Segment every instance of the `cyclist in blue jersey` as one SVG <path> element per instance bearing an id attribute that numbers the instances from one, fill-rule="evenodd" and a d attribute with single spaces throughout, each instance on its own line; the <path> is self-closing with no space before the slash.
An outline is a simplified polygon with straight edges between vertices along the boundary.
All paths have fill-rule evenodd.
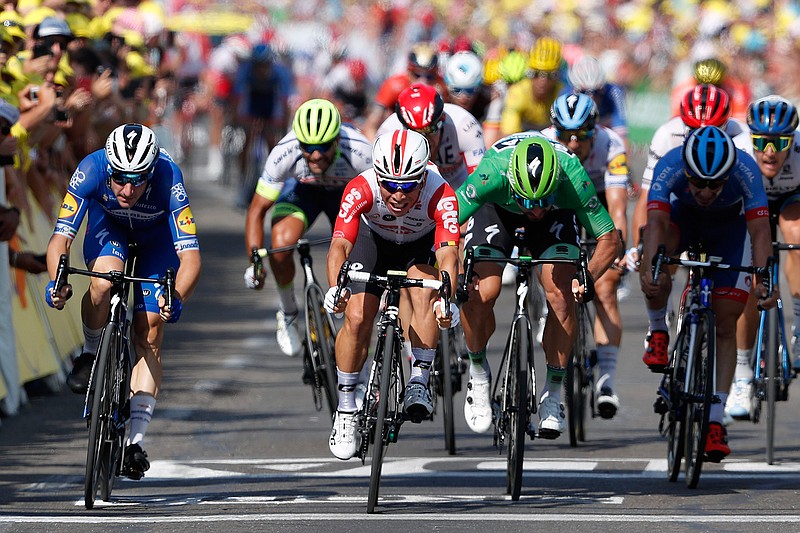
<path id="1" fill-rule="evenodd" d="M 732 140 L 723 130 L 713 126 L 705 126 L 693 131 L 682 146 L 671 150 L 657 163 L 648 197 L 647 223 L 644 235 L 643 264 L 650 265 L 660 243 L 664 244 L 669 254 L 678 254 L 693 244 L 701 244 L 709 255 L 721 257 L 724 263 L 746 265 L 764 266 L 771 251 L 771 239 L 766 196 L 758 166 L 753 158 L 741 150 L 736 149 Z M 709 431 L 705 446 L 706 459 L 717 463 L 730 453 L 726 429 L 722 426 L 723 411 L 734 374 L 736 362 L 736 321 L 743 311 L 751 285 L 758 292 L 759 304 L 764 308 L 774 307 L 776 300 L 772 294 L 768 296 L 759 276 L 753 281 L 748 275 L 727 271 L 718 271 L 713 274 L 713 308 L 716 325 L 716 400 L 711 404 Z M 668 364 L 668 335 L 666 321 L 666 305 L 671 286 L 670 276 L 663 270 L 655 283 L 650 268 L 640 268 L 641 287 L 645 295 L 651 334 L 643 360 L 653 372 L 662 372 Z"/>
<path id="2" fill-rule="evenodd" d="M 161 149 L 153 131 L 140 124 L 125 124 L 114 129 L 108 137 L 105 147 L 86 156 L 72 175 L 47 251 L 47 264 L 51 280 L 45 291 L 45 299 L 51 307 L 62 309 L 72 293 L 71 285 L 66 285 L 58 294 L 54 293 L 54 280 L 60 256 L 68 253 L 84 217 L 88 216 L 83 254 L 88 269 L 96 272 L 123 271 L 131 243 L 137 245 L 135 275 L 139 277 L 158 278 L 170 267 L 176 270 L 175 298 L 171 308 L 165 306 L 162 289 L 157 283 L 137 285 L 134 291 L 134 345 L 136 360 L 131 377 L 130 430 L 124 457 L 123 475 L 139 480 L 150 466 L 142 444 L 162 382 L 161 346 L 165 322 L 178 322 L 184 303 L 196 286 L 202 268 L 195 224 L 181 171 L 168 154 Z M 111 282 L 93 278 L 81 304 L 84 339 L 83 354 L 77 358 L 66 383 L 75 393 L 86 394 L 93 361 L 99 346 L 101 333 L 109 312 Z"/>

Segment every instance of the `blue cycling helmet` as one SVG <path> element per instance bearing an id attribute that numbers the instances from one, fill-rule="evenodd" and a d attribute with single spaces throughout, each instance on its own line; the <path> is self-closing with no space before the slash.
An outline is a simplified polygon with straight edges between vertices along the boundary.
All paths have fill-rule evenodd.
<path id="1" fill-rule="evenodd" d="M 784 135 L 793 133 L 798 128 L 798 114 L 795 106 L 784 98 L 777 95 L 771 95 L 762 98 L 750 104 L 747 113 L 747 122 L 751 133 L 765 135 Z"/>
<path id="2" fill-rule="evenodd" d="M 715 126 L 704 126 L 692 131 L 683 145 L 682 155 L 687 171 L 691 176 L 709 180 L 725 179 L 736 163 L 737 157 L 735 146 L 730 136 L 721 129 Z"/>
<path id="3" fill-rule="evenodd" d="M 554 127 L 560 130 L 590 130 L 594 129 L 598 116 L 597 106 L 591 97 L 581 93 L 567 94 L 557 97 L 550 109 L 551 122 Z"/>
<path id="4" fill-rule="evenodd" d="M 258 44 L 252 48 L 251 55 L 253 62 L 258 63 L 269 63 L 273 60 L 273 55 L 272 50 L 270 46 L 266 44 Z"/>

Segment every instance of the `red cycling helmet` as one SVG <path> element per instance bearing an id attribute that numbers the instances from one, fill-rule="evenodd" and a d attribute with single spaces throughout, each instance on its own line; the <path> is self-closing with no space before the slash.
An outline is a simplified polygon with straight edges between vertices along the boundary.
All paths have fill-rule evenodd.
<path id="1" fill-rule="evenodd" d="M 407 128 L 426 133 L 432 133 L 437 130 L 444 115 L 444 102 L 441 96 L 434 87 L 421 83 L 414 83 L 400 93 L 395 108 L 396 114 L 401 123 Z"/>
<path id="2" fill-rule="evenodd" d="M 730 98 L 726 91 L 711 84 L 699 84 L 686 93 L 681 103 L 680 114 L 682 121 L 690 128 L 698 128 L 704 126 L 712 126 L 723 127 L 730 116 Z"/>

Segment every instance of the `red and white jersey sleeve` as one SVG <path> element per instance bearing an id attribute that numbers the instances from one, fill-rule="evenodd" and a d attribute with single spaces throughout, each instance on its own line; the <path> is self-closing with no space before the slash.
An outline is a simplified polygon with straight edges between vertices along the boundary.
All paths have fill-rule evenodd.
<path id="1" fill-rule="evenodd" d="M 344 238 L 355 244 L 360 223 L 364 223 L 375 233 L 384 239 L 397 244 L 413 242 L 434 231 L 434 246 L 436 250 L 442 246 L 458 244 L 460 233 L 458 222 L 458 205 L 454 191 L 436 170 L 434 166 L 429 165 L 427 178 L 416 203 L 409 212 L 402 216 L 396 216 L 390 212 L 382 198 L 376 175 L 373 169 L 366 170 L 350 182 L 345 189 L 333 233 L 333 238 Z"/>

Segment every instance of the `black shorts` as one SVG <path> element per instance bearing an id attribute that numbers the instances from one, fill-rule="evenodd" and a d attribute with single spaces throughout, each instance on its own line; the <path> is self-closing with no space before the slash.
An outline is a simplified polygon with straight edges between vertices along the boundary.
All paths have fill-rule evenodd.
<path id="1" fill-rule="evenodd" d="M 434 249 L 434 230 L 412 242 L 398 244 L 387 240 L 376 234 L 362 222 L 359 227 L 359 232 L 354 246 L 349 257 L 353 269 L 381 275 L 385 275 L 388 270 L 405 270 L 414 265 L 435 265 L 436 261 Z M 353 293 L 367 292 L 379 296 L 383 293 L 383 289 L 379 287 L 369 286 L 363 283 L 352 282 L 348 286 Z"/>
<path id="2" fill-rule="evenodd" d="M 573 211 L 565 209 L 555 209 L 550 211 L 540 220 L 531 220 L 521 214 L 515 214 L 491 204 L 485 204 L 469 219 L 464 243 L 466 247 L 488 246 L 497 250 L 505 257 L 509 257 L 517 242 L 514 236 L 517 228 L 525 228 L 524 244 L 532 257 L 544 259 L 559 258 L 578 258 L 580 245 L 577 219 Z"/>

